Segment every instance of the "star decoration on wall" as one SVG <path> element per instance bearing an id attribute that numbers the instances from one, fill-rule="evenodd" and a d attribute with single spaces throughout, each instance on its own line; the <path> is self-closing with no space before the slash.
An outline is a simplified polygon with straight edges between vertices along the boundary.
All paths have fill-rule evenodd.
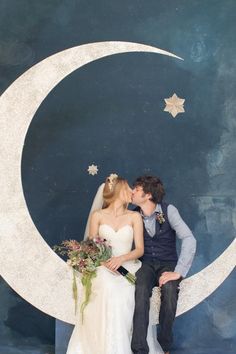
<path id="1" fill-rule="evenodd" d="M 94 176 L 95 175 L 98 173 L 98 169 L 97 165 L 92 164 L 92 165 L 89 166 L 87 170 L 89 174 L 90 175 Z"/>
<path id="2" fill-rule="evenodd" d="M 166 104 L 166 108 L 165 106 L 164 111 L 169 112 L 174 118 L 176 117 L 178 113 L 184 113 L 185 111 L 183 106 L 185 101 L 185 99 L 180 98 L 174 93 L 172 97 L 164 99 L 164 100 Z"/>

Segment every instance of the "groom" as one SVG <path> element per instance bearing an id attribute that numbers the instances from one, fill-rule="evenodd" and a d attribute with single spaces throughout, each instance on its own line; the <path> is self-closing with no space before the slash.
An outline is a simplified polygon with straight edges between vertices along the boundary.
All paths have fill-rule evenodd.
<path id="1" fill-rule="evenodd" d="M 186 275 L 191 266 L 194 256 L 196 248 L 196 241 L 192 233 L 179 214 L 178 210 L 173 205 L 163 202 L 164 190 L 163 184 L 158 177 L 150 176 L 143 176 L 138 178 L 134 184 L 132 195 L 132 203 L 135 204 L 143 219 L 144 227 L 144 254 L 142 258 L 142 265 L 136 274 L 137 278 L 136 284 L 135 301 L 135 307 L 133 323 L 133 334 L 131 347 L 134 354 L 149 354 L 149 348 L 147 342 L 147 333 L 149 318 L 150 299 L 153 287 L 159 286 L 161 290 L 161 301 L 159 317 L 160 326 L 158 336 L 158 340 L 164 352 L 168 354 L 173 341 L 172 328 L 175 317 L 179 290 L 179 283 Z M 181 250 L 178 258 L 176 249 L 176 235 L 181 241 Z"/>

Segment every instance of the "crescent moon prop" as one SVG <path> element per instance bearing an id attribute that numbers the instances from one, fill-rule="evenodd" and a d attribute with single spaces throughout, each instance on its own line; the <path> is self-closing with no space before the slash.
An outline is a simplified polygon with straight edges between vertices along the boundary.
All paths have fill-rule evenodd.
<path id="1" fill-rule="evenodd" d="M 30 217 L 24 197 L 21 181 L 21 160 L 23 144 L 28 127 L 36 111 L 49 92 L 64 78 L 75 70 L 93 61 L 113 54 L 133 52 L 150 52 L 170 56 L 174 58 L 181 59 L 173 54 L 157 48 L 136 43 L 122 42 L 97 42 L 83 45 L 68 49 L 51 56 L 32 67 L 16 80 L 4 93 L 0 99 L 0 153 L 2 157 L 0 191 L 1 189 L 0 250 L 1 254 L 0 261 L 0 273 L 12 288 L 26 300 L 42 311 L 65 322 L 74 323 L 74 305 L 71 293 L 72 272 L 65 262 L 53 252 L 38 232 Z M 212 273 L 212 269 L 208 270 L 207 275 L 212 281 L 213 285 L 208 293 L 204 287 L 206 283 L 205 276 L 206 267 L 203 271 L 185 281 L 189 292 L 194 289 L 196 295 L 196 287 L 201 290 L 194 302 L 189 295 L 187 306 L 183 307 L 186 311 L 207 297 L 219 284 Z M 235 264 L 235 241 L 228 249 L 227 258 L 231 257 L 234 262 L 229 263 L 224 255 L 218 259 L 221 272 L 225 272 L 222 281 L 232 270 Z"/>

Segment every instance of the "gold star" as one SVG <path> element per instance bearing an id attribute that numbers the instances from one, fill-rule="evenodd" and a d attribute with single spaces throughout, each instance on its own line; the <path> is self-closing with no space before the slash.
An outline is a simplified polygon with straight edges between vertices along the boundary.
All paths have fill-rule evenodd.
<path id="1" fill-rule="evenodd" d="M 180 98 L 174 93 L 172 97 L 164 99 L 165 100 L 166 106 L 164 109 L 164 111 L 169 112 L 174 118 L 176 117 L 178 113 L 184 113 L 185 111 L 183 106 L 185 101 L 185 99 Z"/>
<path id="2" fill-rule="evenodd" d="M 95 165 L 93 164 L 89 166 L 87 170 L 89 174 L 94 176 L 95 175 L 98 173 L 98 167 Z"/>

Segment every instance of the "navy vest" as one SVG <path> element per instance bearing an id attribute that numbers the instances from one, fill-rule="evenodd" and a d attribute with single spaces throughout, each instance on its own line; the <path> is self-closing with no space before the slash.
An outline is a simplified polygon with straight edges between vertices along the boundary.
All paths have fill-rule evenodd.
<path id="1" fill-rule="evenodd" d="M 156 219 L 156 231 L 155 236 L 151 237 L 146 230 L 144 224 L 144 254 L 141 259 L 141 261 L 160 261 L 173 262 L 177 262 L 178 259 L 176 247 L 176 233 L 171 227 L 168 220 L 167 210 L 168 204 L 162 202 L 161 205 L 162 211 L 164 215 L 165 221 L 161 226 Z"/>

